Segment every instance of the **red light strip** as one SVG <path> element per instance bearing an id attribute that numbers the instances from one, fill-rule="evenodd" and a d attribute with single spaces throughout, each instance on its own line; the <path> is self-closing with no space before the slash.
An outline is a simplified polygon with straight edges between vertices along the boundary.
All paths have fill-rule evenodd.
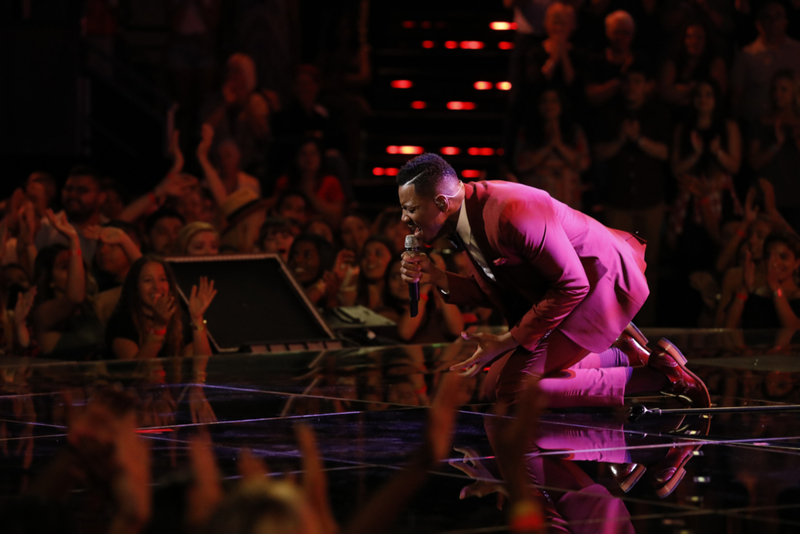
<path id="1" fill-rule="evenodd" d="M 412 87 L 414 83 L 410 80 L 393 80 L 391 83 L 391 87 L 397 89 L 408 89 Z"/>
<path id="2" fill-rule="evenodd" d="M 447 108 L 451 110 L 474 110 L 476 106 L 475 103 L 471 102 L 455 101 L 451 101 L 447 103 Z"/>
<path id="3" fill-rule="evenodd" d="M 500 31 L 515 30 L 517 29 L 517 24 L 514 22 L 498 21 L 494 21 L 489 25 L 492 30 Z"/>

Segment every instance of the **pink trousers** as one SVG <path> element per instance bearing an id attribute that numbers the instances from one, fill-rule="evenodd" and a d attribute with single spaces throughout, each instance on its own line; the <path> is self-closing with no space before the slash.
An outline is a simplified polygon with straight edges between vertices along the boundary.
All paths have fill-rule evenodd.
<path id="1" fill-rule="evenodd" d="M 521 347 L 503 356 L 492 364 L 484 385 L 484 392 L 489 399 L 512 404 L 517 400 L 528 376 L 535 375 L 540 377 L 539 385 L 548 398 L 548 406 L 554 408 L 573 407 L 622 406 L 624 402 L 624 392 L 631 368 L 623 367 L 600 368 L 600 356 L 577 345 L 557 329 L 540 341 L 535 350 L 531 352 Z"/>

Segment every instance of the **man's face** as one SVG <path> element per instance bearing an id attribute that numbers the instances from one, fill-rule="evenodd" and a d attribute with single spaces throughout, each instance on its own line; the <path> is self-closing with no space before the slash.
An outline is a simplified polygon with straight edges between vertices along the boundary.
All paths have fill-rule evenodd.
<path id="1" fill-rule="evenodd" d="M 762 17 L 756 24 L 760 32 L 766 39 L 771 40 L 784 37 L 785 35 L 788 22 L 785 10 L 780 4 L 774 3 L 766 7 Z"/>
<path id="2" fill-rule="evenodd" d="M 635 31 L 634 28 L 629 21 L 622 19 L 617 19 L 607 24 L 606 31 L 607 38 L 616 49 L 623 50 L 629 49 L 633 39 Z"/>
<path id="3" fill-rule="evenodd" d="M 98 185 L 92 177 L 88 176 L 72 176 L 68 178 L 62 192 L 62 200 L 64 209 L 70 221 L 75 222 L 84 222 L 99 212 L 100 207 L 105 199 L 105 194 L 100 191 Z"/>
<path id="4" fill-rule="evenodd" d="M 430 244 L 438 238 L 447 218 L 445 212 L 441 210 L 434 200 L 434 195 L 419 195 L 412 183 L 398 187 L 399 199 L 402 210 L 402 220 L 409 228 L 417 238 Z"/>
<path id="5" fill-rule="evenodd" d="M 180 219 L 172 217 L 161 217 L 153 226 L 149 234 L 150 244 L 152 251 L 160 255 L 167 255 L 171 253 L 183 224 Z"/>

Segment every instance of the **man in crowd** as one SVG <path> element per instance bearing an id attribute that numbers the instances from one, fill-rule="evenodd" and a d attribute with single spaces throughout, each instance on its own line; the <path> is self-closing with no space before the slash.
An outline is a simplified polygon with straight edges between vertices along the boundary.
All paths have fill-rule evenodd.
<path id="1" fill-rule="evenodd" d="M 89 226 L 96 226 L 107 222 L 101 214 L 101 208 L 105 200 L 105 196 L 100 179 L 94 171 L 87 167 L 75 167 L 71 171 L 62 190 L 62 202 L 63 208 L 69 222 L 76 230 L 80 240 L 82 253 L 87 264 L 91 264 L 97 247 L 97 240 L 85 237 L 84 232 Z M 38 250 L 50 245 L 58 243 L 69 245 L 68 241 L 54 228 L 48 224 L 43 224 L 36 238 L 35 243 Z"/>

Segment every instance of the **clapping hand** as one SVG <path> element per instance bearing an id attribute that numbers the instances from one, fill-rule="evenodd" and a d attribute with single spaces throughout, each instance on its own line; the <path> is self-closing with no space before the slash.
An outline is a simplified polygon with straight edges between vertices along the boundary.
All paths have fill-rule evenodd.
<path id="1" fill-rule="evenodd" d="M 214 281 L 209 281 L 207 277 L 200 277 L 199 287 L 193 285 L 189 301 L 189 313 L 192 321 L 196 324 L 202 324 L 204 314 L 217 293 L 217 291 L 214 287 Z"/>
<path id="2" fill-rule="evenodd" d="M 181 172 L 185 162 L 183 154 L 180 147 L 179 136 L 179 131 L 175 129 L 170 140 L 169 151 L 173 159 L 173 165 L 170 170 L 170 174 L 176 174 Z"/>
<path id="3" fill-rule="evenodd" d="M 175 301 L 174 297 L 170 294 L 156 296 L 153 305 L 153 324 L 159 327 L 166 327 L 176 310 Z"/>
<path id="4" fill-rule="evenodd" d="M 51 209 L 47 209 L 46 215 L 52 226 L 59 232 L 70 239 L 73 243 L 78 242 L 78 234 L 75 228 L 69 223 L 65 212 L 60 212 L 56 215 Z"/>
<path id="5" fill-rule="evenodd" d="M 214 129 L 209 123 L 203 123 L 201 130 L 201 140 L 198 145 L 196 154 L 198 159 L 202 162 L 207 160 L 209 151 L 212 145 L 214 137 Z"/>

